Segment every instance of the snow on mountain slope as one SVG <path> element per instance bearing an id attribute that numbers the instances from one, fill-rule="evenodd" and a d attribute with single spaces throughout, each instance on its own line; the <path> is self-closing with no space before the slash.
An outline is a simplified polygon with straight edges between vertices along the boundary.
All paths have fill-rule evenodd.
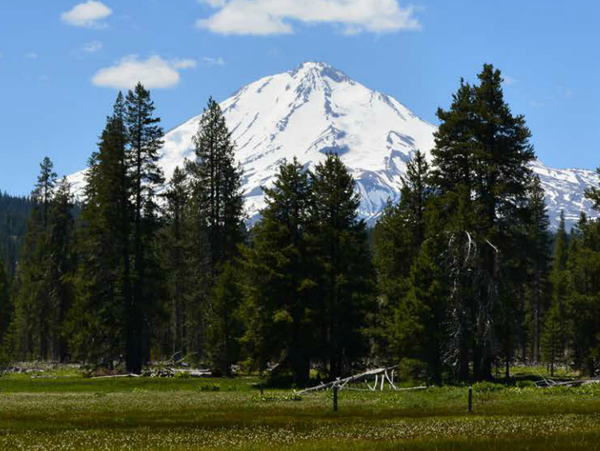
<path id="1" fill-rule="evenodd" d="M 359 214 L 371 222 L 377 219 L 388 199 L 398 200 L 401 176 L 405 173 L 406 164 L 417 149 L 428 154 L 434 145 L 435 126 L 421 119 L 392 97 L 371 90 L 351 79 L 341 72 L 324 63 L 308 62 L 293 71 L 263 78 L 243 88 L 221 104 L 229 127 L 237 147 L 237 157 L 244 170 L 243 186 L 248 214 L 251 220 L 255 220 L 264 204 L 262 187 L 271 185 L 279 164 L 295 157 L 302 163 L 311 168 L 324 159 L 328 150 L 337 152 L 354 176 L 362 198 Z M 537 161 L 532 167 L 540 176 L 546 190 L 550 213 L 554 223 L 561 209 L 565 209 L 568 220 L 576 220 L 582 208 L 589 212 L 591 204 L 583 199 L 583 190 L 591 183 L 596 183 L 595 173 L 583 170 L 554 170 Z M 192 137 L 196 132 L 201 115 L 197 116 L 166 134 L 161 163 L 168 179 L 176 166 L 182 166 L 184 158 L 193 158 Z M 76 189 L 83 184 L 83 171 L 70 177 Z"/>
<path id="2" fill-rule="evenodd" d="M 598 215 L 592 208 L 592 203 L 584 197 L 584 192 L 587 187 L 594 186 L 598 187 L 599 183 L 598 176 L 595 171 L 580 169 L 555 169 L 547 167 L 538 160 L 531 165 L 533 170 L 540 178 L 543 187 L 546 193 L 546 201 L 551 222 L 553 228 L 557 228 L 560 218 L 560 212 L 564 211 L 566 223 L 569 229 L 577 223 L 583 210 L 589 217 L 597 217 Z"/>

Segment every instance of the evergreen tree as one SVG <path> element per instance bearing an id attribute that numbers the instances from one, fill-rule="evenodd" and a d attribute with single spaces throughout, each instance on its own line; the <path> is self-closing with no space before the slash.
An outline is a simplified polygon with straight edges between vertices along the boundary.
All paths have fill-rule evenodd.
<path id="1" fill-rule="evenodd" d="M 554 240 L 554 252 L 552 269 L 550 275 L 550 280 L 552 288 L 551 301 L 547 317 L 544 323 L 542 342 L 544 360 L 549 363 L 553 374 L 556 360 L 562 360 L 568 345 L 569 328 L 569 319 L 570 315 L 568 307 L 569 273 L 568 263 L 569 257 L 569 239 L 566 230 L 564 212 L 561 210 L 559 227 Z"/>
<path id="2" fill-rule="evenodd" d="M 269 362 L 278 362 L 281 368 L 290 372 L 296 384 L 303 385 L 308 381 L 311 364 L 317 357 L 316 336 L 317 313 L 315 267 L 317 250 L 314 246 L 310 235 L 313 198 L 309 174 L 295 158 L 291 163 L 283 163 L 279 168 L 272 188 L 264 188 L 266 207 L 261 211 L 262 217 L 252 230 L 253 237 L 251 246 L 243 247 L 243 265 L 246 276 L 245 290 L 245 301 L 242 311 L 246 326 L 243 343 L 251 364 L 257 369 L 265 370 Z"/>
<path id="3" fill-rule="evenodd" d="M 503 97 L 501 74 L 490 65 L 485 65 L 479 76 L 479 84 L 473 86 L 462 82 L 449 111 L 438 110 L 438 116 L 442 123 L 436 135 L 436 146 L 433 151 L 435 171 L 433 175 L 434 183 L 443 201 L 443 210 L 447 216 L 445 220 L 451 241 L 454 282 L 460 283 L 461 289 L 452 292 L 457 303 L 450 311 L 461 312 L 453 322 L 456 326 L 452 335 L 457 339 L 450 342 L 458 353 L 458 374 L 460 379 L 468 378 L 470 358 L 472 360 L 475 379 L 491 378 L 491 368 L 497 352 L 497 335 L 507 328 L 499 328 L 497 312 L 501 305 L 506 319 L 513 308 L 510 304 L 515 290 L 503 275 L 511 265 L 517 252 L 515 238 L 523 227 L 523 211 L 526 207 L 530 170 L 527 165 L 535 157 L 529 141 L 530 133 L 522 116 L 513 116 Z M 470 269 L 458 270 L 466 255 L 471 258 Z"/>
<path id="4" fill-rule="evenodd" d="M 54 195 L 49 213 L 50 237 L 48 261 L 49 268 L 47 272 L 48 280 L 47 285 L 48 289 L 47 294 L 52 312 L 50 316 L 51 320 L 52 355 L 54 359 L 63 362 L 67 361 L 69 357 L 68 347 L 65 332 L 67 314 L 71 307 L 73 300 L 73 289 L 72 285 L 74 269 L 73 238 L 74 220 L 73 216 L 74 202 L 69 183 L 66 178 L 61 180 Z"/>
<path id="5" fill-rule="evenodd" d="M 549 292 L 549 271 L 550 249 L 549 221 L 545 199 L 545 192 L 538 177 L 534 176 L 531 184 L 529 200 L 528 255 L 530 263 L 530 283 L 532 324 L 533 352 L 532 357 L 534 362 L 540 362 L 541 353 L 541 335 L 544 313 L 548 306 Z"/>
<path id="6" fill-rule="evenodd" d="M 47 360 L 50 356 L 50 328 L 51 304 L 47 295 L 49 278 L 50 235 L 48 221 L 50 206 L 53 199 L 57 176 L 53 169 L 53 164 L 47 156 L 40 165 L 40 172 L 32 196 L 34 207 L 28 225 L 28 229 L 24 241 L 17 276 L 17 292 L 15 302 L 15 314 L 14 318 L 20 356 L 26 358 L 32 358 L 36 357 L 42 360 Z"/>
<path id="7" fill-rule="evenodd" d="M 330 377 L 338 377 L 354 362 L 368 351 L 364 333 L 366 326 L 366 316 L 371 308 L 373 277 L 365 223 L 358 219 L 359 195 L 355 193 L 355 181 L 337 154 L 329 154 L 324 162 L 317 165 L 311 183 L 314 196 L 314 202 L 312 208 L 314 243 L 320 251 L 318 258 L 319 313 L 320 339 L 324 353 L 323 358 L 327 365 Z"/>
<path id="8" fill-rule="evenodd" d="M 388 360 L 395 361 L 401 349 L 407 350 L 400 337 L 410 337 L 405 332 L 404 317 L 397 312 L 411 288 L 410 274 L 413 261 L 419 254 L 425 238 L 425 212 L 428 201 L 433 194 L 429 182 L 429 167 L 422 152 L 417 152 L 407 166 L 407 172 L 402 182 L 400 202 L 396 205 L 388 205 L 375 229 L 375 264 L 380 296 L 375 328 L 372 333 L 378 341 L 384 355 Z"/>
<path id="9" fill-rule="evenodd" d="M 148 328 L 149 318 L 158 301 L 159 291 L 155 281 L 159 273 L 154 242 L 159 225 L 158 208 L 156 201 L 156 189 L 164 183 L 164 177 L 158 163 L 160 157 L 159 152 L 163 145 L 163 131 L 159 124 L 161 119 L 154 116 L 155 107 L 148 91 L 139 82 L 133 91 L 129 91 L 124 107 L 124 120 L 127 130 L 129 169 L 132 185 L 133 213 L 133 233 L 132 237 L 133 257 L 133 277 L 131 302 L 127 307 L 126 317 L 128 334 L 126 358 L 128 371 L 139 373 L 143 364 L 150 359 L 150 332 Z"/>
<path id="10" fill-rule="evenodd" d="M 93 362 L 97 364 L 104 363 L 111 365 L 113 361 L 121 359 L 127 342 L 128 326 L 125 315 L 132 306 L 131 242 L 130 237 L 132 232 L 133 204 L 131 200 L 133 189 L 133 182 L 129 169 L 129 160 L 126 152 L 127 132 L 124 119 L 125 109 L 123 96 L 119 93 L 112 113 L 100 138 L 99 150 L 91 156 L 86 176 L 85 199 L 80 218 L 80 225 L 77 235 L 77 251 L 79 263 L 76 278 L 76 298 L 74 306 L 70 310 L 68 332 L 71 350 L 75 358 Z"/>
<path id="11" fill-rule="evenodd" d="M 9 281 L 7 273 L 3 264 L 0 261 L 0 354 L 2 349 L 2 345 L 10 324 L 10 320 L 12 316 L 12 304 L 9 295 Z"/>
<path id="12" fill-rule="evenodd" d="M 0 259 L 6 266 L 8 277 L 12 279 L 15 273 L 16 269 L 19 252 L 23 244 L 23 239 L 27 231 L 28 221 L 31 214 L 33 203 L 29 197 L 17 197 L 4 193 L 0 193 Z"/>
<path id="13" fill-rule="evenodd" d="M 193 286 L 192 277 L 193 273 L 189 264 L 194 251 L 193 247 L 190 242 L 190 228 L 189 185 L 186 172 L 177 167 L 174 171 L 168 187 L 164 196 L 166 200 L 166 222 L 163 232 L 163 267 L 166 274 L 166 281 L 170 305 L 167 309 L 171 312 L 170 331 L 170 351 L 173 356 L 181 358 L 187 353 L 187 302 Z"/>
<path id="14" fill-rule="evenodd" d="M 53 162 L 46 156 L 40 165 L 40 173 L 38 176 L 36 185 L 32 195 L 34 202 L 38 204 L 41 211 L 41 219 L 43 228 L 47 227 L 49 211 L 55 186 L 56 186 L 57 176 L 53 169 Z"/>
<path id="15" fill-rule="evenodd" d="M 573 357 L 575 368 L 593 377 L 597 374 L 600 361 L 600 280 L 597 276 L 600 272 L 600 223 L 596 221 L 588 221 L 583 217 L 579 224 L 581 235 L 572 241 L 569 253 L 569 270 L 568 309 L 572 323 Z"/>
<path id="16" fill-rule="evenodd" d="M 198 133 L 193 139 L 195 147 L 195 160 L 187 163 L 187 170 L 191 177 L 192 193 L 192 217 L 194 221 L 194 234 L 193 241 L 198 249 L 194 265 L 198 268 L 202 268 L 203 272 L 195 297 L 202 317 L 196 319 L 196 327 L 204 331 L 208 329 L 232 332 L 236 329 L 228 327 L 232 312 L 221 308 L 222 300 L 213 299 L 215 285 L 226 262 L 239 255 L 238 247 L 244 240 L 244 225 L 243 198 L 241 190 L 241 170 L 235 162 L 235 147 L 219 105 L 211 98 L 200 121 Z M 236 337 L 231 336 L 225 337 L 219 333 L 210 333 L 208 348 L 225 350 L 229 347 L 221 340 L 232 343 Z M 209 356 L 212 367 L 222 366 L 229 359 L 225 356 L 218 357 L 212 352 Z M 234 309 L 234 303 L 239 304 L 240 299 L 227 301 L 227 305 Z M 231 287 L 230 293 L 236 293 L 235 287 Z"/>
<path id="17" fill-rule="evenodd" d="M 403 357 L 422 361 L 426 366 L 426 376 L 432 382 L 438 385 L 442 383 L 444 367 L 444 345 L 447 338 L 446 326 L 448 289 L 447 278 L 444 272 L 443 260 L 439 258 L 443 253 L 443 241 L 435 238 L 431 238 L 423 243 L 419 253 L 413 261 L 410 273 L 410 289 L 394 313 L 395 325 L 394 329 L 399 345 L 399 351 Z"/>
<path id="18" fill-rule="evenodd" d="M 219 105 L 211 97 L 200 121 L 198 133 L 193 139 L 195 147 L 195 161 L 189 162 L 187 168 L 192 178 L 195 213 L 201 229 L 207 235 L 209 257 L 210 257 L 208 272 L 211 278 L 216 278 L 220 265 L 233 256 L 238 254 L 237 246 L 243 241 L 243 199 L 241 191 L 241 169 L 235 164 L 235 147 Z"/>
<path id="19" fill-rule="evenodd" d="M 230 377 L 232 365 L 240 360 L 240 339 L 243 333 L 242 324 L 238 314 L 242 293 L 240 286 L 240 274 L 238 269 L 230 260 L 222 265 L 217 279 L 212 289 L 209 316 L 214 319 L 207 324 L 207 341 L 210 345 L 207 350 L 207 359 L 211 364 L 216 374 Z"/>

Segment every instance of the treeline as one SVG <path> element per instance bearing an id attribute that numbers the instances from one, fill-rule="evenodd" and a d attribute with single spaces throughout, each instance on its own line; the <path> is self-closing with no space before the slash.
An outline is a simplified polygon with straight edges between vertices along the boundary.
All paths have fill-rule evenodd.
<path id="1" fill-rule="evenodd" d="M 512 114 L 503 97 L 501 72 L 486 64 L 476 85 L 462 82 L 449 109 L 437 111 L 441 122 L 430 164 L 418 151 L 408 164 L 399 204 L 389 204 L 370 237 L 358 213 L 360 201 L 353 178 L 337 155 L 331 153 L 311 170 L 294 160 L 281 163 L 272 188 L 264 188 L 266 205 L 257 224 L 247 229 L 241 188 L 243 173 L 235 161 L 235 147 L 218 104 L 210 98 L 193 142 L 196 154 L 166 181 L 158 163 L 163 133 L 149 92 L 141 85 L 117 99 L 94 154 L 90 157 L 80 213 L 75 218 L 73 197 L 67 179 L 59 181 L 49 159 L 44 160 L 32 198 L 34 204 L 16 273 L 8 290 L 8 278 L 0 272 L 0 335 L 9 358 L 84 362 L 138 372 L 150 361 L 183 359 L 208 366 L 217 374 L 230 375 L 235 364 L 251 372 L 273 369 L 272 374 L 305 385 L 315 369 L 323 378 L 335 378 L 365 364 L 401 364 L 403 373 L 435 382 L 490 379 L 501 366 L 507 374 L 515 361 L 568 365 L 592 375 L 598 371 L 600 345 L 600 223 L 582 217 L 579 227 L 568 236 L 563 221 L 553 244 L 541 183 L 527 166 L 535 157 L 524 118 Z M 587 194 L 600 209 L 600 191 L 592 189 Z"/>
<path id="2" fill-rule="evenodd" d="M 19 250 L 22 246 L 23 238 L 26 234 L 28 221 L 31 213 L 32 205 L 31 201 L 26 197 L 11 196 L 10 194 L 0 192 L 0 260 L 4 265 L 10 276 L 14 275 Z"/>

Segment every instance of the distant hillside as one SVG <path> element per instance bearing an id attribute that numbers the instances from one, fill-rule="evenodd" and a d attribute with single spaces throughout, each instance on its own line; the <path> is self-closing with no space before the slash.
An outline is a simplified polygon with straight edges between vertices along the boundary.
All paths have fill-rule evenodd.
<path id="1" fill-rule="evenodd" d="M 19 250 L 24 236 L 27 230 L 27 223 L 31 212 L 32 204 L 28 197 L 16 197 L 0 192 L 0 259 L 6 266 L 11 274 L 15 271 L 16 264 Z"/>

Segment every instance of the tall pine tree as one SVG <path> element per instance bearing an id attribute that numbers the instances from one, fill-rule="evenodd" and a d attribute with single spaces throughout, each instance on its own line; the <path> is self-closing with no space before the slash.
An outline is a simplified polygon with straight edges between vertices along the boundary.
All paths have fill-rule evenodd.
<path id="1" fill-rule="evenodd" d="M 308 381 L 311 364 L 318 356 L 315 342 L 317 335 L 317 314 L 315 268 L 317 250 L 314 246 L 310 235 L 311 215 L 313 198 L 309 173 L 295 158 L 293 162 L 285 162 L 279 168 L 272 188 L 264 188 L 266 207 L 261 211 L 262 217 L 252 230 L 252 244 L 243 249 L 243 266 L 246 274 L 245 295 L 246 299 L 242 310 L 247 326 L 243 341 L 249 361 L 256 369 L 265 370 L 269 362 L 280 363 L 280 371 L 289 371 L 296 384 L 303 385 Z"/>
<path id="2" fill-rule="evenodd" d="M 131 301 L 127 307 L 126 314 L 127 329 L 128 333 L 126 358 L 128 371 L 139 373 L 143 364 L 150 359 L 150 341 L 149 318 L 156 307 L 160 294 L 156 283 L 159 273 L 155 240 L 159 226 L 158 207 L 156 201 L 156 189 L 164 183 L 162 171 L 158 165 L 159 152 L 163 145 L 163 131 L 159 124 L 161 120 L 154 116 L 155 107 L 148 90 L 140 83 L 128 93 L 125 104 L 124 117 L 127 130 L 129 169 L 132 185 L 133 213 L 133 233 L 132 237 L 133 257 L 133 277 Z"/>
<path id="3" fill-rule="evenodd" d="M 320 250 L 317 263 L 319 274 L 317 281 L 319 288 L 319 316 L 320 334 L 319 341 L 322 345 L 323 353 L 322 357 L 327 366 L 330 377 L 334 378 L 340 376 L 368 350 L 364 332 L 367 326 L 366 319 L 367 314 L 372 307 L 373 276 L 365 222 L 357 218 L 360 204 L 360 197 L 355 191 L 355 181 L 337 154 L 328 154 L 326 160 L 316 166 L 312 182 L 314 201 L 312 208 L 314 243 Z"/>
<path id="4" fill-rule="evenodd" d="M 452 268 L 458 288 L 452 292 L 456 305 L 451 311 L 460 312 L 453 322 L 456 326 L 450 344 L 458 355 L 458 378 L 468 379 L 470 359 L 473 365 L 474 377 L 478 379 L 491 378 L 492 365 L 497 353 L 498 336 L 504 328 L 499 328 L 497 312 L 501 305 L 505 311 L 510 311 L 514 292 L 504 275 L 517 251 L 514 246 L 515 238 L 523 226 L 523 212 L 526 206 L 530 170 L 527 164 L 535 157 L 529 140 L 530 133 L 522 116 L 513 116 L 503 97 L 501 73 L 490 65 L 485 65 L 479 76 L 479 84 L 473 86 L 462 82 L 449 111 L 438 110 L 438 116 L 442 123 L 436 135 L 436 148 L 432 151 L 434 158 L 434 183 L 443 199 L 448 234 L 453 237 L 450 242 Z M 470 258 L 469 268 L 458 268 L 466 262 L 465 256 Z"/>
<path id="5" fill-rule="evenodd" d="M 195 147 L 195 159 L 187 163 L 187 169 L 191 179 L 192 191 L 192 215 L 194 222 L 194 235 L 193 240 L 202 250 L 198 249 L 195 267 L 204 269 L 196 295 L 196 302 L 200 307 L 201 318 L 197 318 L 197 325 L 209 341 L 207 349 L 224 350 L 229 347 L 223 342 L 232 343 L 234 338 L 233 316 L 231 310 L 238 306 L 241 299 L 227 299 L 227 309 L 222 305 L 224 293 L 233 295 L 238 291 L 221 289 L 218 295 L 214 290 L 225 263 L 239 255 L 238 246 L 244 241 L 244 223 L 243 200 L 241 189 L 241 170 L 235 161 L 235 147 L 222 112 L 218 104 L 211 97 L 200 121 L 198 132 L 193 139 Z M 232 362 L 227 351 L 224 356 L 213 352 L 204 352 L 214 369 L 229 375 Z"/>
<path id="6" fill-rule="evenodd" d="M 86 176 L 84 200 L 77 233 L 77 252 L 79 261 L 76 278 L 76 300 L 69 314 L 69 340 L 73 357 L 99 364 L 112 365 L 113 360 L 121 360 L 124 353 L 128 325 L 125 316 L 132 303 L 131 240 L 133 211 L 132 195 L 133 183 L 129 169 L 129 160 L 126 149 L 127 143 L 127 130 L 125 124 L 125 107 L 123 95 L 119 94 L 115 103 L 113 113 L 107 120 L 106 126 L 101 135 L 98 151 L 91 155 Z"/>

